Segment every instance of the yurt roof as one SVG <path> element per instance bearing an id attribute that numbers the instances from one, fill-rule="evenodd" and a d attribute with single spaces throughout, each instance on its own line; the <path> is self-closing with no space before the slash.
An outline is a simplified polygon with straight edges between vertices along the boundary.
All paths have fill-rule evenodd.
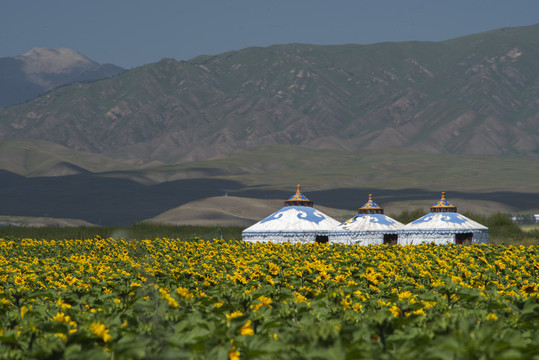
<path id="1" fill-rule="evenodd" d="M 405 225 L 388 216 L 383 214 L 358 214 L 337 226 L 333 231 L 380 231 L 397 230 L 401 229 Z"/>
<path id="2" fill-rule="evenodd" d="M 445 192 L 442 192 L 441 200 L 435 203 L 431 208 L 431 212 L 412 222 L 404 226 L 402 230 L 462 230 L 466 229 L 473 230 L 488 230 L 488 228 L 456 212 L 456 207 L 454 206 L 445 199 Z"/>
<path id="3" fill-rule="evenodd" d="M 313 207 L 303 206 L 285 206 L 259 222 L 244 230 L 244 232 L 299 232 L 326 231 L 332 229 L 337 226 L 339 222 L 319 211 Z"/>
<path id="4" fill-rule="evenodd" d="M 384 209 L 375 202 L 374 202 L 372 194 L 369 194 L 368 202 L 358 209 L 358 214 L 344 222 L 334 229 L 336 231 L 384 231 L 401 229 L 404 225 L 388 216 L 384 215 Z"/>
<path id="5" fill-rule="evenodd" d="M 431 212 L 418 219 L 411 222 L 403 227 L 403 230 L 458 230 L 467 229 L 486 230 L 488 228 L 458 213 L 451 212 L 433 213 Z"/>
<path id="6" fill-rule="evenodd" d="M 313 207 L 313 202 L 309 200 L 306 196 L 301 193 L 300 189 L 300 185 L 297 185 L 296 193 L 284 202 L 285 206 L 262 220 L 244 230 L 243 233 L 254 232 L 298 232 L 327 231 L 339 225 L 338 221 L 323 213 Z"/>

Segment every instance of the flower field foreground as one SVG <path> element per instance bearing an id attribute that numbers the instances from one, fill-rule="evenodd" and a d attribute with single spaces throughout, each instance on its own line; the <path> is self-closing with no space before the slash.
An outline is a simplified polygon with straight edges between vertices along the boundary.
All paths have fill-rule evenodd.
<path id="1" fill-rule="evenodd" d="M 180 359 L 497 359 L 539 358 L 539 248 L 532 246 L 387 246 L 302 245 L 216 241 L 183 242 L 177 239 L 160 239 L 140 241 L 96 238 L 86 240 L 64 240 L 0 239 L 0 357 L 8 359 L 48 358 L 129 359 L 145 358 Z"/>

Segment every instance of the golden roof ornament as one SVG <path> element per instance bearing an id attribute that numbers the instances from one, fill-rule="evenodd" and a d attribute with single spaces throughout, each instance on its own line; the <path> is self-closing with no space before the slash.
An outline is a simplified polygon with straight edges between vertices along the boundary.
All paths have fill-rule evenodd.
<path id="1" fill-rule="evenodd" d="M 450 202 L 446 200 L 445 196 L 445 192 L 441 192 L 441 199 L 437 202 L 431 207 L 431 212 L 457 212 L 457 208 L 450 203 Z"/>
<path id="2" fill-rule="evenodd" d="M 305 196 L 301 193 L 301 187 L 298 183 L 296 193 L 287 200 L 284 201 L 284 205 L 287 206 L 306 206 L 313 207 L 313 202 L 311 201 Z"/>
<path id="3" fill-rule="evenodd" d="M 369 198 L 368 202 L 364 204 L 361 208 L 358 209 L 358 214 L 383 214 L 384 212 L 383 208 L 373 201 L 373 199 L 372 194 L 369 194 Z"/>

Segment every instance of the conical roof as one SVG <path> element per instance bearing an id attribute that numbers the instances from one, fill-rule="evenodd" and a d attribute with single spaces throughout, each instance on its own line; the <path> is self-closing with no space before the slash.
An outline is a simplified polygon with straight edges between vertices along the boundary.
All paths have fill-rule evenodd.
<path id="1" fill-rule="evenodd" d="M 418 219 L 411 222 L 403 227 L 403 230 L 462 230 L 466 229 L 473 230 L 487 230 L 488 228 L 458 213 L 452 212 L 441 212 L 437 213 L 431 212 Z"/>
<path id="2" fill-rule="evenodd" d="M 405 225 L 383 214 L 384 209 L 374 202 L 372 194 L 369 194 L 369 200 L 362 207 L 358 209 L 358 214 L 342 223 L 333 230 L 337 232 L 342 231 L 384 231 L 400 229 Z"/>
<path id="3" fill-rule="evenodd" d="M 257 223 L 246 229 L 242 232 L 262 232 L 266 231 L 277 232 L 296 232 L 315 231 L 322 230 L 327 231 L 339 225 L 339 222 L 318 210 L 313 207 L 303 206 L 285 206 Z"/>
<path id="4" fill-rule="evenodd" d="M 442 192 L 442 198 L 431 207 L 431 212 L 419 218 L 404 226 L 403 230 L 487 230 L 488 228 L 456 212 L 458 209 L 445 199 L 445 192 Z"/>
<path id="5" fill-rule="evenodd" d="M 268 217 L 245 229 L 242 233 L 242 237 L 253 241 L 258 239 L 271 240 L 275 239 L 280 241 L 289 238 L 300 242 L 302 237 L 314 240 L 314 236 L 324 233 L 337 226 L 339 222 L 318 210 L 313 207 L 313 202 L 303 195 L 300 190 L 300 185 L 298 185 L 296 193 L 284 202 L 284 207 L 268 216 Z"/>
<path id="6" fill-rule="evenodd" d="M 397 230 L 401 229 L 405 225 L 386 215 L 382 214 L 358 214 L 353 217 L 338 225 L 333 231 L 380 231 Z"/>

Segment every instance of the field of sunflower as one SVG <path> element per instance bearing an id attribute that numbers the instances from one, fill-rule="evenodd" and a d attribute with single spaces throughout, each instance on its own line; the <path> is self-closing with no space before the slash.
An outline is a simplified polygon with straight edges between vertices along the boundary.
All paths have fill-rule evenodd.
<path id="1" fill-rule="evenodd" d="M 0 359 L 82 359 L 136 359 L 140 358 L 181 359 L 539 359 L 539 248 L 535 246 L 492 245 L 468 246 L 355 246 L 333 245 L 251 244 L 238 241 L 185 241 L 167 238 L 142 241 L 96 237 L 84 240 L 62 240 L 0 239 Z"/>

